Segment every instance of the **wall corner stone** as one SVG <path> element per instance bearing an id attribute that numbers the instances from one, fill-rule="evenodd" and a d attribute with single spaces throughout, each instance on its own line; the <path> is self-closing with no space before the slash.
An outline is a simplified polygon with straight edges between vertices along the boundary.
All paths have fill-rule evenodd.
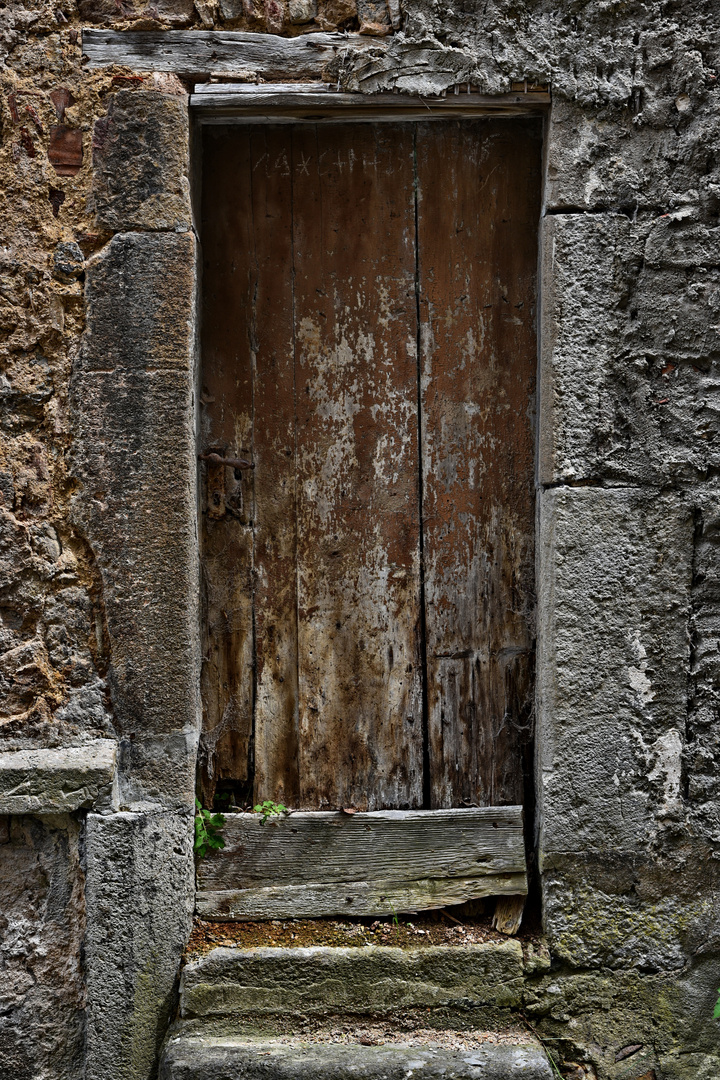
<path id="1" fill-rule="evenodd" d="M 160 1045 L 174 1012 L 180 960 L 191 928 L 194 898 L 193 813 L 155 809 L 145 812 L 123 812 L 105 815 L 88 814 L 86 845 L 87 858 L 86 883 L 87 927 L 86 954 L 87 984 L 87 1039 L 86 1080 L 152 1080 L 156 1072 Z"/>

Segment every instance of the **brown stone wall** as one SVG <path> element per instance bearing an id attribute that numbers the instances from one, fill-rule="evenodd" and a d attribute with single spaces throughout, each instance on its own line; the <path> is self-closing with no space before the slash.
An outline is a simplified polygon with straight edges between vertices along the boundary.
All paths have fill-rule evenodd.
<path id="1" fill-rule="evenodd" d="M 74 3 L 11 5 L 0 9 L 0 233 L 0 751 L 77 746 L 102 738 L 117 739 L 130 773 L 138 758 L 150 782 L 123 793 L 124 803 L 155 798 L 164 781 L 175 797 L 187 804 L 190 744 L 181 737 L 180 773 L 167 769 L 165 748 L 134 741 L 144 690 L 132 687 L 133 657 L 123 653 L 123 641 L 147 655 L 154 627 L 139 634 L 127 562 L 108 577 L 109 552 L 101 568 L 97 519 L 119 493 L 114 481 L 102 492 L 103 438 L 113 421 L 104 407 L 101 366 L 115 371 L 123 358 L 111 358 L 101 331 L 124 308 L 126 338 L 136 331 L 136 350 L 146 350 L 148 325 L 159 312 L 138 307 L 146 302 L 142 282 L 134 299 L 122 290 L 129 259 L 112 260 L 114 231 L 188 229 L 187 118 L 183 88 L 173 76 L 136 76 L 118 71 L 83 73 L 81 53 L 81 15 Z M 85 815 L 0 818 L 0 1075 L 22 1080 L 76 1080 L 85 1075 Z M 142 436 L 142 372 L 126 393 L 117 395 L 118 378 L 104 375 L 116 409 L 115 450 L 132 454 Z M 143 155 L 133 152 L 132 138 L 166 145 L 173 122 L 172 164 L 160 163 L 161 179 L 136 172 Z M 87 327 L 86 296 L 97 263 L 96 346 L 82 375 L 81 346 Z M 127 98 L 146 87 L 152 91 L 147 109 L 131 119 L 119 160 L 112 157 L 118 128 L 126 129 Z M 187 387 L 178 391 L 179 406 L 170 405 L 166 386 L 167 422 L 186 432 Z M 153 697 L 167 729 L 179 722 L 160 692 Z M 186 265 L 185 298 L 192 304 L 192 252 L 175 252 Z M 118 881 L 131 880 L 125 891 L 142 908 L 139 890 L 115 858 Z M 188 818 L 180 817 L 177 850 L 184 845 Z M 143 244 L 130 233 L 129 247 L 143 257 Z M 128 543 L 115 527 L 122 564 Z M 187 233 L 164 244 L 187 246 Z M 117 312 L 107 313 L 108 296 L 117 298 Z M 153 1030 L 149 1050 L 151 1068 L 157 1039 Z M 170 478 L 176 463 L 159 463 Z M 130 186 L 136 194 L 132 207 L 124 194 Z M 178 889 L 178 919 L 186 918 Z M 140 923 L 120 910 L 119 921 Z M 152 264 L 159 251 L 149 250 L 144 258 Z M 161 854 L 152 859 L 154 875 L 162 861 Z M 120 501 L 135 481 L 132 472 Z M 93 191 L 93 156 L 98 167 Z M 161 689 L 164 671 L 153 682 Z"/>

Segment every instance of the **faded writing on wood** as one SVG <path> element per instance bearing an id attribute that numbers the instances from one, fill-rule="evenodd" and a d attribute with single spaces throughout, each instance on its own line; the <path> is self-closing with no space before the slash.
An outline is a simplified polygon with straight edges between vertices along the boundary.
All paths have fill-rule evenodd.
<path id="1" fill-rule="evenodd" d="M 535 122 L 485 120 L 408 124 L 213 127 L 204 131 L 203 220 L 204 261 L 202 450 L 253 459 L 254 471 L 224 470 L 224 513 L 204 513 L 203 552 L 205 611 L 204 718 L 201 761 L 204 795 L 231 782 L 244 799 L 272 798 L 308 810 L 352 806 L 362 810 L 521 803 L 527 763 L 532 686 L 534 303 L 540 136 Z"/>

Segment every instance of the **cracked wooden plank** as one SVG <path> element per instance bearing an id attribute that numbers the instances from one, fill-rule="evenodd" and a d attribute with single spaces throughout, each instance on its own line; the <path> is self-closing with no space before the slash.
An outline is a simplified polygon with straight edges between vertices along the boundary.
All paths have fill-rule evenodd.
<path id="1" fill-rule="evenodd" d="M 271 799 L 291 805 L 299 805 L 297 596 L 296 447 L 294 276 L 292 227 L 293 203 L 291 162 L 286 130 L 268 125 L 230 134 L 228 139 L 247 139 L 251 147 L 251 169 L 245 177 L 229 176 L 230 187 L 245 182 L 252 190 L 252 247 L 247 255 L 253 266 L 253 293 L 228 316 L 236 320 L 239 332 L 249 310 L 253 373 L 253 446 L 255 503 L 254 608 L 256 652 L 254 738 L 254 800 Z M 236 251 L 235 258 L 242 260 L 244 254 Z"/>
<path id="2" fill-rule="evenodd" d="M 246 788 L 251 779 L 249 763 L 254 708 L 253 575 L 253 474 L 240 473 L 237 480 L 232 468 L 204 466 L 204 505 L 202 539 L 203 626 L 203 661 L 201 681 L 203 720 L 199 752 L 199 773 L 204 800 L 209 805 L 218 782 L 227 781 Z M 237 139 L 229 146 L 209 131 L 205 137 L 205 179 L 202 209 L 203 263 L 202 379 L 200 439 L 202 448 L 252 458 L 252 360 L 249 327 L 228 316 L 237 309 L 238 297 L 254 291 L 254 269 L 246 254 L 253 250 L 252 215 L 252 191 L 247 183 L 233 183 L 228 193 L 227 177 L 247 177 L 251 168 L 251 146 L 247 140 Z M 212 507 L 212 494 L 222 499 L 222 506 Z"/>
<path id="3" fill-rule="evenodd" d="M 489 895 L 515 895 L 527 892 L 521 806 L 437 811 L 386 811 L 356 814 L 299 812 L 261 825 L 259 814 L 229 814 L 225 828 L 226 848 L 199 864 L 197 905 L 202 917 L 240 919 L 304 917 L 338 914 L 371 915 L 442 907 Z"/>
<path id="4" fill-rule="evenodd" d="M 307 127 L 293 131 L 296 364 L 298 443 L 298 620 L 300 673 L 300 775 L 302 807 L 373 809 L 422 806 L 422 695 L 419 641 L 419 544 L 412 131 L 405 126 Z"/>
<path id="5" fill-rule="evenodd" d="M 98 68 L 116 64 L 140 71 L 167 71 L 199 77 L 211 73 L 252 72 L 266 79 L 290 80 L 304 78 L 321 78 L 327 65 L 341 53 L 361 52 L 371 48 L 376 51 L 386 48 L 377 38 L 355 34 L 327 33 L 321 32 L 289 38 L 276 35 L 228 31 L 149 31 L 127 32 L 100 29 L 92 30 L 85 29 L 82 40 L 83 54 L 87 68 Z"/>

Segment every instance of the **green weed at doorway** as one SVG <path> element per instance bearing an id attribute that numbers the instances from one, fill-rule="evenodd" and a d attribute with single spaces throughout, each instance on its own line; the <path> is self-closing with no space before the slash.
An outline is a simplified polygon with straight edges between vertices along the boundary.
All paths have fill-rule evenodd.
<path id="1" fill-rule="evenodd" d="M 254 812 L 262 815 L 260 824 L 263 825 L 272 817 L 278 817 L 284 814 L 288 813 L 288 809 L 285 805 L 276 803 L 271 800 L 266 800 L 252 807 Z"/>
<path id="2" fill-rule="evenodd" d="M 199 799 L 195 798 L 195 803 L 197 812 L 194 819 L 195 836 L 194 845 L 194 851 L 198 858 L 204 858 L 209 850 L 216 850 L 224 848 L 225 842 L 221 834 L 221 830 L 226 820 L 224 815 L 204 809 Z"/>

